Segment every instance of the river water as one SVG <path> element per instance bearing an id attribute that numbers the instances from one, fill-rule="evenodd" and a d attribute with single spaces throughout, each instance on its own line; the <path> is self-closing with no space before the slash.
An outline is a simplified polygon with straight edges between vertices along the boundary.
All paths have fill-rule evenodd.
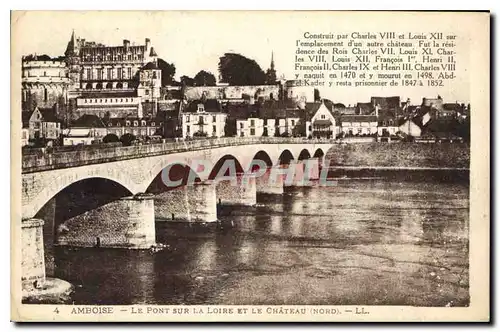
<path id="1" fill-rule="evenodd" d="M 468 172 L 366 172 L 336 173 L 337 185 L 332 187 L 286 188 L 286 195 L 258 195 L 259 206 L 254 208 L 222 208 L 220 220 L 234 220 L 233 229 L 220 230 L 199 226 L 189 227 L 185 224 L 157 223 L 157 239 L 168 247 L 160 252 L 89 248 L 75 249 L 58 247 L 55 251 L 55 276 L 71 282 L 75 287 L 71 300 L 75 304 L 287 304 L 465 306 L 469 303 L 468 261 L 469 235 L 469 197 Z"/>

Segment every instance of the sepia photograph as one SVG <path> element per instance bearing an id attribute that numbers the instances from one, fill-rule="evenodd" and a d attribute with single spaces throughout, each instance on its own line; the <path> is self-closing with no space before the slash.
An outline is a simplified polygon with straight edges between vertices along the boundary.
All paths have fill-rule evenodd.
<path id="1" fill-rule="evenodd" d="M 390 308 L 400 308 L 407 320 L 426 320 L 426 309 L 431 320 L 466 319 L 489 320 L 489 12 L 335 12 L 71 11 L 12 11 L 12 129 L 13 177 L 13 231 L 12 288 L 18 320 L 149 320 L 165 321 L 242 320 L 385 320 L 379 308 L 383 308 L 386 320 L 396 320 Z"/>

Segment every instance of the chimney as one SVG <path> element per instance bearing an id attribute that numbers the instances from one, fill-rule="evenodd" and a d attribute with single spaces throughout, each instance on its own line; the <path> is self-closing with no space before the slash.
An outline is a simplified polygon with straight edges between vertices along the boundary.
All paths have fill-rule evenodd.
<path id="1" fill-rule="evenodd" d="M 125 49 L 125 51 L 128 51 L 128 49 L 130 45 L 130 41 L 125 39 L 123 41 L 123 45 Z"/>
<path id="2" fill-rule="evenodd" d="M 149 51 L 151 46 L 151 43 L 149 38 L 145 38 L 145 41 L 146 51 Z"/>
<path id="3" fill-rule="evenodd" d="M 375 115 L 377 118 L 378 120 L 379 112 L 379 104 L 376 104 L 375 107 Z"/>

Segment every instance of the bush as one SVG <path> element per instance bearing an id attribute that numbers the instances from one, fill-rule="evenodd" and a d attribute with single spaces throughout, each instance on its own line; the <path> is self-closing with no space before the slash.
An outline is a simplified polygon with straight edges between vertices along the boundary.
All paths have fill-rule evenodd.
<path id="1" fill-rule="evenodd" d="M 105 143 L 113 143 L 120 142 L 120 140 L 117 135 L 113 134 L 107 134 L 107 135 L 103 137 L 102 142 Z"/>
<path id="2" fill-rule="evenodd" d="M 122 141 L 123 146 L 128 146 L 132 145 L 135 140 L 136 142 L 136 138 L 133 134 L 127 133 L 123 135 L 122 135 L 120 139 L 121 143 Z"/>

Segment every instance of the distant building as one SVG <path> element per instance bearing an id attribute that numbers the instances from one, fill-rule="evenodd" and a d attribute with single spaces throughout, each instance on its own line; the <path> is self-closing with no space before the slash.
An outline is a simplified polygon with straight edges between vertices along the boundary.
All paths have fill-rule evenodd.
<path id="1" fill-rule="evenodd" d="M 350 136 L 373 135 L 378 133 L 378 127 L 377 116 L 373 115 L 343 115 L 341 118 L 341 132 L 345 135 Z"/>
<path id="2" fill-rule="evenodd" d="M 236 120 L 237 134 L 236 136 L 241 137 L 254 137 L 271 136 L 275 136 L 276 123 L 276 119 L 272 119 L 250 118 L 245 119 L 240 119 Z"/>
<path id="3" fill-rule="evenodd" d="M 163 123 L 159 119 L 137 118 L 131 118 L 112 118 L 104 122 L 106 124 L 107 134 L 114 134 L 119 138 L 125 134 L 131 134 L 139 138 L 141 137 L 143 138 L 162 137 Z"/>
<path id="4" fill-rule="evenodd" d="M 416 118 L 414 119 L 403 119 L 399 122 L 398 131 L 402 132 L 409 136 L 418 137 L 420 137 L 422 133 L 422 129 L 420 125 L 416 123 L 418 122 Z"/>
<path id="5" fill-rule="evenodd" d="M 71 124 L 70 127 L 64 130 L 63 145 L 87 145 L 96 144 L 101 142 L 103 138 L 107 133 L 107 129 L 103 121 L 98 116 L 94 115 L 85 114 Z"/>
<path id="6" fill-rule="evenodd" d="M 137 87 L 137 75 L 141 69 L 148 63 L 156 60 L 156 54 L 149 38 L 145 38 L 145 43 L 141 45 L 132 45 L 129 40 L 123 40 L 123 44 L 119 46 L 109 46 L 94 42 L 86 41 L 85 39 L 77 38 L 73 32 L 67 46 L 65 53 L 66 61 L 72 85 L 72 94 L 78 95 L 84 92 L 100 92 L 105 93 L 114 91 L 127 92 L 135 91 Z"/>
<path id="7" fill-rule="evenodd" d="M 42 56 L 31 55 L 22 57 L 22 86 L 21 91 L 22 105 L 22 109 L 26 111 L 31 110 L 36 106 L 44 108 L 51 108 L 58 103 L 63 104 L 67 102 L 67 93 L 70 83 L 66 64 L 62 58 L 51 58 L 45 55 Z"/>
<path id="8" fill-rule="evenodd" d="M 324 101 L 319 103 L 306 103 L 306 109 L 308 116 L 306 122 L 306 130 L 305 135 L 306 137 L 323 138 L 334 138 L 337 136 L 338 132 L 337 122 L 332 112 L 333 108 L 331 103 L 329 108 Z"/>
<path id="9" fill-rule="evenodd" d="M 225 136 L 225 127 L 227 114 L 222 112 L 220 103 L 217 100 L 211 99 L 199 100 L 193 101 L 184 108 L 181 113 L 182 131 L 182 137 L 221 137 Z"/>
<path id="10" fill-rule="evenodd" d="M 112 118 L 114 117 L 121 118 L 129 116 L 134 117 L 143 117 L 143 106 L 141 98 L 136 96 L 132 93 L 115 93 L 113 94 L 108 94 L 104 95 L 100 94 L 89 94 L 76 98 L 76 108 L 73 112 L 73 117 L 78 118 L 82 117 L 84 115 L 94 115 L 101 118 L 108 117 Z"/>

